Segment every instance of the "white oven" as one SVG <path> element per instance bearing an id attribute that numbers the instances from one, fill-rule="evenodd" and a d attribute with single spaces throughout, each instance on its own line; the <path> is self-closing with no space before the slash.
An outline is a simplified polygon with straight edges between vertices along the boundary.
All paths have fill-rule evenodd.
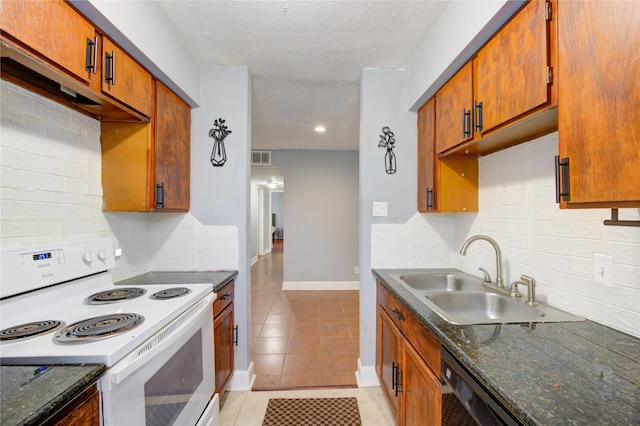
<path id="1" fill-rule="evenodd" d="M 108 368 L 98 382 L 101 398 L 101 424 L 105 426 L 147 425 L 152 426 L 217 426 L 219 409 L 218 394 L 214 395 L 214 338 L 212 305 L 215 298 L 212 284 L 154 284 L 122 287 L 114 285 L 109 269 L 116 265 L 110 238 L 86 241 L 1 250 L 0 363 L 6 365 L 102 363 Z"/>

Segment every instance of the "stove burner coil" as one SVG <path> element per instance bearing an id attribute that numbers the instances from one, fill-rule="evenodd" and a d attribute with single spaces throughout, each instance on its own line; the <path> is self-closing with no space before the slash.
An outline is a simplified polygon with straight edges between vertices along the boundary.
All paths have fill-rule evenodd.
<path id="1" fill-rule="evenodd" d="M 12 341 L 24 339 L 41 335 L 54 331 L 65 325 L 65 323 L 55 320 L 47 320 L 43 321 L 34 322 L 17 325 L 0 331 L 0 341 L 4 342 L 7 341 Z"/>
<path id="2" fill-rule="evenodd" d="M 56 333 L 56 340 L 60 342 L 76 342 L 84 340 L 96 340 L 111 337 L 133 329 L 144 322 L 144 317 L 137 314 L 124 313 L 120 314 L 110 314 L 92 318 L 74 323 L 64 328 Z"/>
<path id="3" fill-rule="evenodd" d="M 145 294 L 147 290 L 137 287 L 122 287 L 124 288 L 113 289 L 93 294 L 86 299 L 86 303 L 91 304 L 102 304 L 113 303 L 136 298 Z"/>
<path id="4" fill-rule="evenodd" d="M 155 293 L 151 296 L 151 299 L 155 299 L 160 300 L 170 299 L 182 296 L 188 294 L 192 290 L 184 287 L 175 287 L 159 291 Z"/>

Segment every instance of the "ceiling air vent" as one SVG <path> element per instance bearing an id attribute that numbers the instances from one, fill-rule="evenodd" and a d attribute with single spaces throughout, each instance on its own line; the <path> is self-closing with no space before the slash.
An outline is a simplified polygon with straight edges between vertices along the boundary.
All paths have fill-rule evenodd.
<path id="1" fill-rule="evenodd" d="M 271 164 L 271 152 L 269 151 L 252 151 L 251 154 L 252 155 L 251 160 L 251 165 L 264 166 L 270 166 Z"/>

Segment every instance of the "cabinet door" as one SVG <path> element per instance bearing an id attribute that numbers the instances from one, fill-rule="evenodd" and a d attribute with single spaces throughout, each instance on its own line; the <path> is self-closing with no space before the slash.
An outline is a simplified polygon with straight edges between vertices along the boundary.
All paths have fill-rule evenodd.
<path id="1" fill-rule="evenodd" d="M 404 355 L 402 375 L 402 390 L 404 394 L 404 402 L 402 407 L 401 422 L 400 424 L 409 426 L 416 425 L 430 425 L 437 426 L 441 425 L 442 411 L 442 393 L 441 384 L 439 380 L 432 372 L 420 356 L 411 345 L 406 340 L 404 343 Z"/>
<path id="2" fill-rule="evenodd" d="M 444 158 L 437 160 L 436 166 L 437 176 L 437 202 L 436 207 L 438 212 L 478 212 L 478 162 L 477 158 Z"/>
<path id="3" fill-rule="evenodd" d="M 162 83 L 156 82 L 156 103 L 154 149 L 154 171 L 153 194 L 157 185 L 162 185 L 163 197 L 163 205 L 154 204 L 156 209 L 188 211 L 190 201 L 190 123 L 191 111 L 190 107 Z"/>
<path id="4" fill-rule="evenodd" d="M 152 88 L 153 82 L 151 74 L 146 70 L 124 51 L 117 46 L 110 40 L 106 37 L 103 37 L 103 53 L 102 58 L 103 62 L 102 91 L 132 108 L 147 116 L 151 116 L 152 112 L 153 96 Z"/>
<path id="5" fill-rule="evenodd" d="M 477 103 L 482 103 L 481 116 L 480 110 L 476 109 L 476 121 L 482 121 L 482 131 L 486 132 L 521 115 L 547 103 L 551 92 L 547 82 L 547 67 L 549 63 L 549 44 L 547 39 L 548 27 L 546 15 L 546 2 L 542 0 L 535 0 L 528 3 L 479 51 L 474 63 L 476 74 L 476 91 L 475 98 Z"/>
<path id="6" fill-rule="evenodd" d="M 87 51 L 88 43 L 93 43 L 97 35 L 94 27 L 71 7 L 62 0 L 53 1 L 4 1 L 0 2 L 1 27 L 2 31 L 67 71 L 87 83 L 100 78 L 87 68 L 87 60 L 91 66 L 97 58 L 95 46 L 90 46 Z"/>
<path id="7" fill-rule="evenodd" d="M 473 137 L 472 125 L 473 119 L 473 84 L 472 62 L 470 61 L 465 65 L 436 93 L 436 152 L 440 153 L 461 143 L 471 140 Z"/>
<path id="8" fill-rule="evenodd" d="M 436 203 L 435 182 L 435 164 L 436 160 L 435 151 L 435 98 L 431 98 L 418 112 L 418 191 L 417 195 L 418 211 L 423 212 L 434 211 Z"/>
<path id="9" fill-rule="evenodd" d="M 214 319 L 214 336 L 215 370 L 215 386 L 216 392 L 222 394 L 228 382 L 232 375 L 234 367 L 234 350 L 233 335 L 234 319 L 233 310 L 234 304 L 230 303 L 225 310 Z"/>
<path id="10" fill-rule="evenodd" d="M 601 2 L 597 1 L 567 1 L 558 3 L 559 78 L 561 82 L 558 101 L 559 157 L 569 159 L 569 207 L 579 207 L 584 203 L 588 207 L 640 207 L 640 95 L 640 54 L 640 1 Z"/>
<path id="11" fill-rule="evenodd" d="M 390 403 L 393 414 L 397 420 L 400 413 L 400 398 L 402 394 L 396 383 L 398 378 L 400 365 L 402 336 L 385 310 L 379 305 L 377 314 L 378 320 L 378 346 L 376 364 L 376 369 L 384 391 Z"/>

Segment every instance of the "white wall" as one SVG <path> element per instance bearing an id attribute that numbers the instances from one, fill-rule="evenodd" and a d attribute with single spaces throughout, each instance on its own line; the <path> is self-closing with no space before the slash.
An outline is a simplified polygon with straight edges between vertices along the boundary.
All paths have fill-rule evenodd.
<path id="1" fill-rule="evenodd" d="M 417 177 L 417 125 L 416 114 L 408 111 L 407 85 L 408 73 L 404 70 L 364 69 L 361 80 L 360 144 L 359 155 L 360 170 L 359 181 L 360 204 L 359 208 L 360 272 L 360 357 L 357 377 L 359 385 L 373 385 L 378 382 L 374 371 L 375 357 L 375 308 L 376 304 L 375 283 L 371 270 L 372 227 L 376 224 L 404 223 L 416 213 Z M 397 140 L 394 150 L 397 161 L 397 172 L 391 175 L 386 174 L 384 164 L 385 149 L 377 147 L 384 126 L 389 126 L 394 133 Z M 384 217 L 372 217 L 373 201 L 388 202 L 388 215 Z"/>
<path id="2" fill-rule="evenodd" d="M 358 153 L 354 151 L 316 151 L 304 150 L 282 151 L 272 151 L 272 165 L 284 167 L 284 180 L 286 184 L 286 195 L 284 199 L 284 215 L 286 219 L 283 272 L 285 287 L 291 286 L 304 288 L 310 285 L 327 288 L 353 287 L 358 278 L 354 269 L 358 264 Z"/>
<path id="3" fill-rule="evenodd" d="M 111 236 L 115 247 L 123 248 L 123 256 L 118 259 L 113 273 L 115 279 L 122 279 L 147 271 L 150 265 L 149 242 L 149 223 L 147 214 L 129 213 L 103 213 L 102 205 L 100 122 L 1 79 L 0 183 L 0 246 L 10 247 Z"/>

